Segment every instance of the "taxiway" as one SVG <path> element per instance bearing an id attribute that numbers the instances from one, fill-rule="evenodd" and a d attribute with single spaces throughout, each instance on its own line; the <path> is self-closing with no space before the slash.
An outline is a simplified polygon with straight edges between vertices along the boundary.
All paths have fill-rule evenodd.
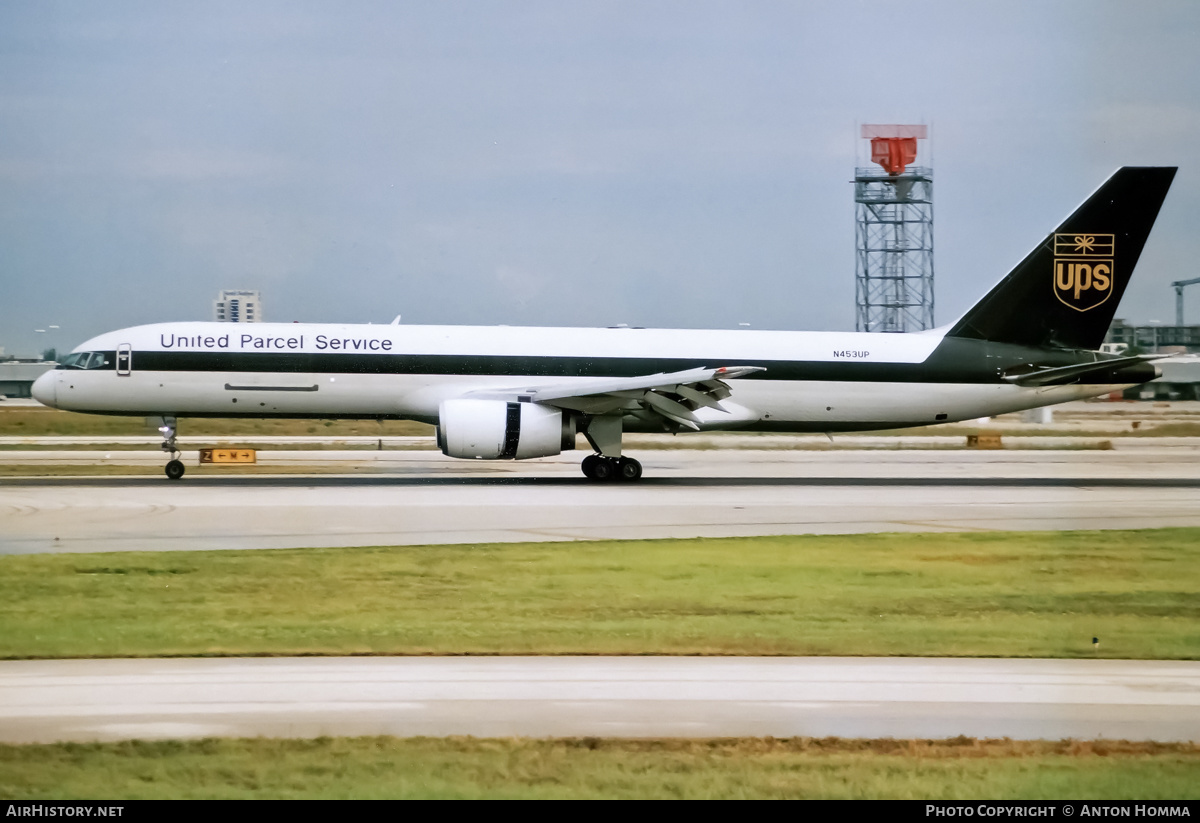
<path id="1" fill-rule="evenodd" d="M 1138 661 L 795 658 L 365 658 L 0 661 L 0 742 L 13 743 L 234 736 L 309 737 L 332 735 L 699 737 L 768 736 L 942 738 L 960 735 L 993 738 L 1200 741 L 1200 663 Z"/>
<path id="2" fill-rule="evenodd" d="M 917 450 L 871 451 L 665 450 L 640 452 L 648 477 L 635 484 L 589 482 L 578 473 L 579 453 L 525 463 L 456 461 L 425 451 L 361 452 L 286 452 L 285 459 L 339 465 L 347 474 L 271 476 L 193 474 L 176 483 L 160 477 L 0 478 L 0 554 L 132 550 L 242 549 L 611 539 L 985 530 L 1118 529 L 1200 525 L 1200 460 L 1194 448 L 1129 451 L 1011 451 Z"/>

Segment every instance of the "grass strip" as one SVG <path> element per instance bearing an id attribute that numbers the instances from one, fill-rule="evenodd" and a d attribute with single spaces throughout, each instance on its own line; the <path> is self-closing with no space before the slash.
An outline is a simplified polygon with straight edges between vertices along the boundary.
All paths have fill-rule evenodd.
<path id="1" fill-rule="evenodd" d="M 436 443 L 433 438 L 422 438 L 415 442 L 389 443 L 381 450 L 375 441 L 364 442 L 317 439 L 297 442 L 267 443 L 239 438 L 235 444 L 217 441 L 201 446 L 185 443 L 184 453 L 200 448 L 235 446 L 239 448 L 252 448 L 264 451 L 348 451 L 357 452 L 370 451 L 437 451 Z M 144 455 L 160 453 L 158 442 L 136 443 L 117 443 L 89 442 L 82 443 L 0 444 L 0 452 L 88 451 L 100 451 L 124 454 L 132 452 Z"/>
<path id="2" fill-rule="evenodd" d="M 1135 744 L 1116 742 L 1023 742 L 961 738 L 943 741 L 804 739 L 665 740 L 413 738 L 255 739 L 0 746 L 0 797 L 7 799 L 257 799 L 483 798 L 864 799 L 1115 799 L 1176 800 L 1200 798 L 1200 749 L 1193 745 Z"/>
<path id="3" fill-rule="evenodd" d="M 190 479 L 200 476 L 257 475 L 341 475 L 364 474 L 394 474 L 397 470 L 395 465 L 371 462 L 330 461 L 325 463 L 239 464 L 186 465 L 186 476 Z M 0 462 L 0 477 L 28 478 L 45 477 L 144 476 L 164 477 L 164 469 L 161 465 L 130 463 L 61 464 L 53 463 L 8 464 Z"/>
<path id="4" fill-rule="evenodd" d="M 234 655 L 565 654 L 973 656 L 1200 659 L 1200 601 L 1194 590 L 1200 575 L 1200 528 L 1159 530 L 1023 533 L 900 534 L 280 550 L 0 556 L 0 658 Z"/>
<path id="5" fill-rule="evenodd" d="M 434 427 L 426 424 L 399 420 L 338 420 L 238 418 L 184 418 L 179 433 L 185 437 L 301 436 L 310 435 L 326 437 L 349 436 L 387 437 L 392 436 L 433 436 Z M 158 421 L 152 425 L 143 417 L 85 414 L 35 406 L 0 408 L 0 436 L 146 436 L 155 434 Z"/>

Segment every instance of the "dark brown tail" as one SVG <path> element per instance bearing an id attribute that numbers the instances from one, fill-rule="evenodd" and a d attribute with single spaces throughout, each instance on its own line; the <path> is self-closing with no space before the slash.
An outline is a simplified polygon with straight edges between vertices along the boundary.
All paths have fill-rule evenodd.
<path id="1" fill-rule="evenodd" d="M 1100 347 L 1176 172 L 1174 167 L 1122 167 L 963 317 L 952 328 L 947 336 L 1052 348 L 1095 349 Z"/>

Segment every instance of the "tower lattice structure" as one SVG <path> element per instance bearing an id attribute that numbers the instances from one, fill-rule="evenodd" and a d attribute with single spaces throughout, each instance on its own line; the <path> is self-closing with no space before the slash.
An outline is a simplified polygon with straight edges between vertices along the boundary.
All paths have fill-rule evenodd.
<path id="1" fill-rule="evenodd" d="M 879 167 L 858 167 L 855 176 L 856 224 L 856 330 L 866 332 L 912 332 L 934 327 L 934 289 L 932 168 L 925 166 L 910 166 L 917 156 L 917 140 L 926 137 L 926 126 L 862 126 L 862 136 L 872 141 L 872 160 Z"/>

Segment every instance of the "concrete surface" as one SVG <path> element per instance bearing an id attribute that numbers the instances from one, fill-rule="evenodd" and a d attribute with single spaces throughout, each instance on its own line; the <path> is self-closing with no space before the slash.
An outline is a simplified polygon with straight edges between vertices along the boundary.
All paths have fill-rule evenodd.
<path id="1" fill-rule="evenodd" d="M 349 658 L 0 661 L 0 741 L 11 743 L 232 736 L 413 735 L 679 737 L 770 736 L 943 738 L 960 735 L 1022 739 L 1097 738 L 1200 742 L 1200 662 L 819 658 L 458 658 Z"/>
<path id="2" fill-rule="evenodd" d="M 1200 462 L 1185 452 L 1162 453 L 913 451 L 865 452 L 664 451 L 642 453 L 648 478 L 634 484 L 588 482 L 578 471 L 579 454 L 533 462 L 459 461 L 420 452 L 383 452 L 365 474 L 308 476 L 189 475 L 177 483 L 158 477 L 0 478 L 0 554 L 132 550 L 173 550 L 422 544 L 900 531 L 1035 530 L 1200 526 Z M 326 459 L 358 461 L 358 454 L 321 453 Z"/>

